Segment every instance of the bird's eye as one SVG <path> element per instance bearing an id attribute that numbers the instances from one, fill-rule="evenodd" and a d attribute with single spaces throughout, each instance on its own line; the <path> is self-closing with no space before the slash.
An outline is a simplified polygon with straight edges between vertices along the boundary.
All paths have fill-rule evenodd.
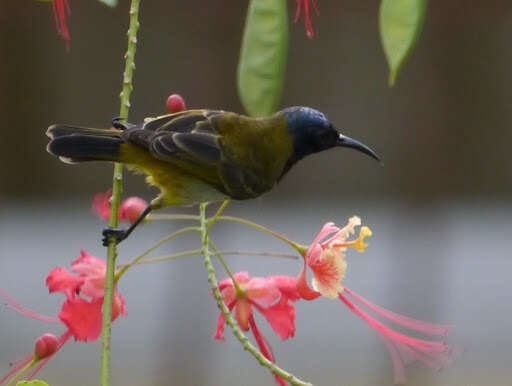
<path id="1" fill-rule="evenodd" d="M 329 130 L 324 130 L 321 134 L 321 140 L 323 144 L 327 145 L 331 145 L 337 142 L 338 135 L 337 131 L 336 131 L 332 129 L 327 129 Z"/>

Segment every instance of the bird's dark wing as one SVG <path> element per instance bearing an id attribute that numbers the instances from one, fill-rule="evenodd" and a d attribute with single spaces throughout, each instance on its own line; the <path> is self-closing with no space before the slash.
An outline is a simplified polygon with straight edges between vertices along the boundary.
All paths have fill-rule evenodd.
<path id="1" fill-rule="evenodd" d="M 262 193 L 258 178 L 250 171 L 240 167 L 231 161 L 226 155 L 222 138 L 216 129 L 216 119 L 227 113 L 217 110 L 190 110 L 183 112 L 160 117 L 145 122 L 142 127 L 127 131 L 124 138 L 133 144 L 147 148 L 154 157 L 160 160 L 177 165 L 188 173 L 193 175 L 211 184 L 224 193 L 234 198 L 242 199 L 254 197 Z"/>
<path id="2" fill-rule="evenodd" d="M 150 134 L 148 148 L 154 157 L 164 161 L 186 161 L 205 166 L 209 165 L 211 166 L 219 164 L 222 161 L 221 152 L 220 138 L 210 118 L 223 113 L 222 111 L 206 110 L 193 110 L 160 118 L 146 123 L 143 127 L 143 131 L 152 133 Z"/>

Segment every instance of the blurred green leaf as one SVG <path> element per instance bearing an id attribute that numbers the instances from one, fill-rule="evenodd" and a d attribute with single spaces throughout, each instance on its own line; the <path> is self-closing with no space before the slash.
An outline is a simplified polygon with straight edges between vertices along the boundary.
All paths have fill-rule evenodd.
<path id="1" fill-rule="evenodd" d="M 32 380 L 30 381 L 21 381 L 17 383 L 17 386 L 49 386 L 49 384 L 41 380 Z"/>
<path id="2" fill-rule="evenodd" d="M 394 85 L 397 75 L 416 42 L 423 25 L 426 10 L 427 0 L 381 0 L 379 19 L 381 39 L 390 70 L 389 85 Z"/>
<path id="3" fill-rule="evenodd" d="M 115 0 L 98 0 L 102 3 L 110 7 L 114 7 L 117 6 L 117 2 L 119 1 Z"/>
<path id="4" fill-rule="evenodd" d="M 282 94 L 284 82 L 288 41 L 288 20 L 286 0 L 250 0 L 242 43 L 240 59 L 238 69 L 238 88 L 240 98 L 247 112 L 254 116 L 267 116 L 273 114 L 276 110 Z"/>

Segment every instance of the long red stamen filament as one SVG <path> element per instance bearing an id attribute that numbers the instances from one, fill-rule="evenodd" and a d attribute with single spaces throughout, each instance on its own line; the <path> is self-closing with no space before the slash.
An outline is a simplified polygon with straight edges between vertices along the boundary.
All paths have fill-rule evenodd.
<path id="1" fill-rule="evenodd" d="M 6 374 L 1 380 L 0 378 L 0 385 L 4 382 L 14 374 L 20 370 L 24 367 L 34 359 L 34 355 L 30 355 L 20 358 L 14 362 L 17 365 Z"/>
<path id="2" fill-rule="evenodd" d="M 458 348 L 447 345 L 439 341 L 430 341 L 411 337 L 395 331 L 382 323 L 362 310 L 348 299 L 342 292 L 337 295 L 345 304 L 350 309 L 374 329 L 378 332 L 386 345 L 393 362 L 395 381 L 398 385 L 405 382 L 405 366 L 418 360 L 422 361 L 429 367 L 435 370 L 439 370 L 446 364 L 451 362 L 453 356 L 457 354 Z M 407 317 L 404 321 L 399 317 L 400 324 L 405 326 L 411 322 Z M 345 291 L 357 300 L 363 297 L 354 296 L 353 292 L 345 288 Z M 369 308 L 373 310 L 376 306 L 366 300 L 363 304 L 370 304 Z M 391 313 L 393 320 L 397 314 Z M 381 311 L 380 306 L 377 310 Z"/>
<path id="3" fill-rule="evenodd" d="M 453 330 L 453 326 L 447 325 L 429 323 L 401 315 L 374 304 L 348 288 L 345 288 L 345 292 L 357 301 L 369 309 L 394 323 L 410 329 L 424 333 L 429 335 L 446 336 L 449 332 Z"/>
<path id="4" fill-rule="evenodd" d="M 6 301 L 9 308 L 18 313 L 25 316 L 35 319 L 47 322 L 54 323 L 60 323 L 60 320 L 57 318 L 44 315 L 38 313 L 26 307 L 14 299 L 10 297 L 7 293 L 0 288 L 0 294 Z"/>
<path id="5" fill-rule="evenodd" d="M 433 341 L 429 341 L 422 339 L 414 338 L 397 332 L 386 326 L 374 318 L 363 311 L 347 299 L 344 295 L 340 293 L 339 298 L 357 315 L 374 328 L 383 333 L 394 341 L 398 341 L 412 346 L 418 350 L 426 353 L 441 352 L 446 352 L 450 347 L 441 342 Z"/>
<path id="6" fill-rule="evenodd" d="M 262 354 L 270 361 L 275 362 L 274 355 L 271 348 L 270 344 L 266 340 L 258 329 L 253 316 L 251 315 L 248 320 L 249 321 L 249 325 L 253 333 L 255 339 Z M 278 375 L 274 375 L 276 382 L 281 386 L 286 386 L 286 381 Z"/>

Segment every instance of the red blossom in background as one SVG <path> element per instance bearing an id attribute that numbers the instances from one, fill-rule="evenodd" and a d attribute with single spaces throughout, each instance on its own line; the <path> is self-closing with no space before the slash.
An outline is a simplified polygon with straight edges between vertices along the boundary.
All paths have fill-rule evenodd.
<path id="1" fill-rule="evenodd" d="M 71 12 L 69 5 L 67 0 L 52 0 L 52 3 L 55 21 L 58 33 L 65 42 L 66 46 L 66 49 L 69 53 L 70 45 L 70 35 L 67 24 L 67 17 Z"/>
<path id="2" fill-rule="evenodd" d="M 235 274 L 234 277 L 241 291 L 238 292 L 230 278 L 225 279 L 219 283 L 219 288 L 230 311 L 235 310 L 235 318 L 242 329 L 246 331 L 251 330 L 262 354 L 273 363 L 275 358 L 269 344 L 257 327 L 253 314 L 253 307 L 257 309 L 267 320 L 275 332 L 284 340 L 294 336 L 295 330 L 295 308 L 291 302 L 298 300 L 300 296 L 297 290 L 296 279 L 292 277 L 281 275 L 274 276 L 249 278 L 248 272 L 244 271 Z M 217 327 L 214 337 L 216 339 L 223 340 L 225 321 L 224 315 L 221 313 L 218 318 Z M 275 379 L 280 385 L 285 386 L 286 382 L 276 374 Z"/>
<path id="3" fill-rule="evenodd" d="M 97 340 L 101 332 L 102 312 L 106 266 L 105 260 L 95 257 L 82 250 L 79 257 L 72 262 L 71 267 L 72 273 L 63 267 L 58 267 L 50 271 L 46 279 L 46 284 L 50 292 L 63 292 L 67 298 L 63 303 L 57 318 L 40 314 L 29 309 L 12 298 L 0 288 L 0 294 L 6 301 L 9 308 L 25 316 L 42 321 L 53 323 L 62 323 L 67 329 L 65 333 L 55 340 L 51 334 L 45 334 L 36 341 L 35 353 L 19 359 L 13 363 L 14 368 L 0 380 L 1 384 L 18 372 L 22 370 L 33 361 L 34 367 L 23 376 L 27 379 L 33 377 L 72 335 L 76 341 L 92 341 Z M 125 301 L 115 287 L 112 308 L 112 321 L 120 315 L 126 315 Z"/>
<path id="4" fill-rule="evenodd" d="M 430 340 L 417 338 L 395 331 L 360 308 L 355 302 L 360 304 L 384 319 L 417 333 L 433 336 L 445 337 L 453 326 L 428 323 L 398 314 L 378 306 L 370 302 L 341 284 L 344 278 L 346 269 L 345 254 L 347 247 L 352 247 L 362 252 L 367 246 L 363 239 L 371 234 L 370 228 L 362 227 L 358 238 L 351 241 L 346 239 L 355 232 L 355 227 L 361 224 L 360 218 L 352 217 L 344 228 L 339 228 L 333 223 L 326 223 L 308 249 L 304 258 L 304 265 L 297 280 L 298 290 L 303 299 L 312 300 L 322 295 L 331 298 L 338 298 L 353 312 L 379 333 L 386 345 L 393 362 L 395 384 L 405 383 L 405 367 L 417 361 L 421 361 L 429 367 L 437 371 L 452 362 L 454 358 L 461 350 L 458 346 L 447 345 L 443 340 Z M 309 287 L 306 277 L 307 266 L 313 271 L 314 277 L 312 281 L 313 289 Z"/>
<path id="5" fill-rule="evenodd" d="M 295 23 L 299 20 L 302 9 L 302 5 L 304 6 L 304 10 L 305 26 L 307 31 L 307 35 L 309 38 L 313 38 L 315 33 L 311 22 L 310 15 L 310 1 L 312 4 L 316 14 L 319 15 L 319 10 L 315 0 L 296 0 L 297 4 L 296 14 L 295 19 Z"/>
<path id="6" fill-rule="evenodd" d="M 140 215 L 148 205 L 146 201 L 139 197 L 129 197 L 121 202 L 118 212 L 118 217 L 119 221 L 123 221 L 134 222 Z M 93 200 L 92 211 L 103 220 L 109 220 L 111 210 L 110 203 L 110 199 L 112 192 L 111 188 L 104 193 L 99 193 L 95 195 Z"/>

